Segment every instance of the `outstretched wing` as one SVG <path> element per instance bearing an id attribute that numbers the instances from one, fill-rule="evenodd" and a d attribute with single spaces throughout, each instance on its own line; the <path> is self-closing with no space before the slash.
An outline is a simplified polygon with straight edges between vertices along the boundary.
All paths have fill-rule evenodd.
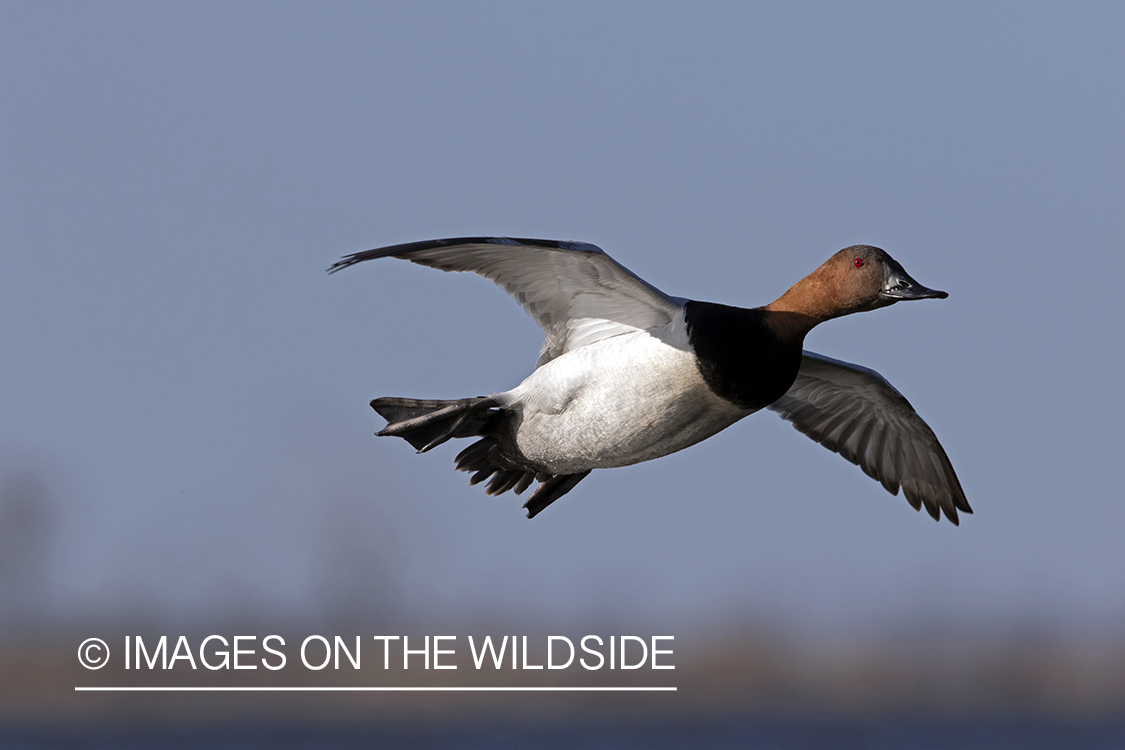
<path id="1" fill-rule="evenodd" d="M 668 324 L 682 307 L 683 301 L 666 295 L 637 277 L 594 245 L 578 242 L 496 237 L 442 239 L 404 244 L 356 253 L 345 257 L 329 268 L 331 273 L 366 260 L 393 256 L 445 271 L 472 272 L 489 279 L 506 290 L 528 313 L 545 332 L 546 338 L 537 366 L 573 349 L 622 333 L 659 327 Z"/>
<path id="2" fill-rule="evenodd" d="M 952 465 L 934 433 L 908 402 L 887 380 L 873 370 L 805 351 L 797 378 L 787 393 L 769 407 L 794 425 L 796 429 L 860 467 L 867 475 L 880 481 L 891 494 L 897 495 L 900 486 L 911 505 L 919 511 L 923 503 L 933 519 L 939 520 L 941 510 L 952 523 L 958 524 L 957 510 L 972 513 Z"/>

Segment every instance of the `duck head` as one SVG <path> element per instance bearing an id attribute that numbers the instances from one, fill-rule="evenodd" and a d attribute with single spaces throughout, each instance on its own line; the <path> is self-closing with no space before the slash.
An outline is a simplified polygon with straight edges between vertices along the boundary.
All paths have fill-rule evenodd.
<path id="1" fill-rule="evenodd" d="M 819 268 L 796 284 L 777 300 L 765 307 L 772 312 L 788 313 L 806 320 L 799 327 L 808 329 L 823 321 L 849 314 L 882 308 L 901 301 L 924 299 L 945 299 L 949 294 L 920 285 L 885 250 L 865 245 L 855 245 L 839 251 Z"/>
<path id="2" fill-rule="evenodd" d="M 856 312 L 888 306 L 900 301 L 923 299 L 943 299 L 949 297 L 946 292 L 928 288 L 918 283 L 887 252 L 875 247 L 860 245 L 847 248 L 837 253 L 828 263 L 842 267 L 842 271 L 833 271 L 839 277 L 848 293 L 840 301 L 851 307 L 845 312 Z M 856 272 L 848 271 L 849 267 Z"/>

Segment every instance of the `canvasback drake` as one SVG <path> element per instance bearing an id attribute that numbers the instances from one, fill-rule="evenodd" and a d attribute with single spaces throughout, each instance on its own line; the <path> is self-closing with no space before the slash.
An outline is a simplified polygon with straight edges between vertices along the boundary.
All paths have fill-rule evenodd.
<path id="1" fill-rule="evenodd" d="M 377 435 L 402 437 L 422 454 L 452 438 L 480 437 L 456 457 L 456 469 L 472 472 L 471 485 L 491 478 L 486 493 L 523 492 L 535 479 L 540 483 L 524 504 L 530 519 L 573 488 L 594 469 L 625 466 L 667 455 L 698 443 L 762 408 L 772 409 L 806 435 L 855 464 L 895 496 L 901 486 L 910 505 L 958 525 L 958 511 L 972 513 L 954 469 L 933 431 L 889 382 L 873 370 L 802 350 L 804 338 L 814 326 L 833 318 L 892 305 L 898 301 L 948 297 L 916 282 L 883 250 L 862 244 L 843 249 L 769 305 L 748 309 L 667 296 L 626 269 L 593 244 L 577 242 L 495 237 L 435 239 L 349 254 L 329 268 L 329 274 L 366 260 L 394 257 L 446 271 L 477 273 L 504 288 L 547 334 L 536 368 L 521 384 L 506 392 L 459 400 L 375 399 L 370 406 L 389 423 Z"/>

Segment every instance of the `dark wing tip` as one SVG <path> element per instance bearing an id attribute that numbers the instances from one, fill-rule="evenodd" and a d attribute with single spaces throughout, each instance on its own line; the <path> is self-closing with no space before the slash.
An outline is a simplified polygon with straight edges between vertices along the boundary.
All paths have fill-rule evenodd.
<path id="1" fill-rule="evenodd" d="M 403 246 L 392 246 L 394 247 L 381 248 L 354 253 L 343 257 L 331 265 L 327 270 L 327 274 L 333 274 L 348 267 L 364 261 L 385 257 L 397 256 L 397 249 Z"/>
<path id="2" fill-rule="evenodd" d="M 354 255 L 352 256 L 346 256 L 331 265 L 326 272 L 330 275 L 335 273 L 355 263 L 359 262 L 359 260 L 354 259 Z"/>

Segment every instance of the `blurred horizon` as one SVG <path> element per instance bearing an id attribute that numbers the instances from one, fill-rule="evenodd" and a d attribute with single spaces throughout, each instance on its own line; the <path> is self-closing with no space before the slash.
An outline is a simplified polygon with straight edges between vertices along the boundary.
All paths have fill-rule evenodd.
<path id="1" fill-rule="evenodd" d="M 0 582 L 4 605 L 0 612 L 0 644 L 52 643 L 94 626 L 119 632 L 160 631 L 173 626 L 177 633 L 200 633 L 242 624 L 287 629 L 362 623 L 408 623 L 419 626 L 475 628 L 507 619 L 543 630 L 619 625 L 646 628 L 646 620 L 682 630 L 714 629 L 739 631 L 747 626 L 765 633 L 788 633 L 828 647 L 834 642 L 862 641 L 874 632 L 895 639 L 918 634 L 944 642 L 962 639 L 983 644 L 1000 637 L 1044 637 L 1060 643 L 1125 637 L 1125 624 L 1115 617 L 1078 618 L 1067 612 L 1016 608 L 1012 611 L 947 612 L 936 606 L 923 607 L 878 621 L 837 612 L 829 623 L 756 609 L 736 601 L 699 612 L 648 606 L 627 597 L 622 603 L 595 589 L 589 592 L 593 603 L 576 614 L 546 604 L 532 611 L 493 600 L 487 607 L 463 601 L 437 608 L 409 589 L 410 563 L 394 530 L 368 522 L 381 511 L 363 504 L 362 488 L 342 486 L 338 477 L 326 481 L 337 485 L 317 497 L 315 527 L 272 529 L 297 545 L 288 550 L 303 567 L 285 573 L 304 587 L 297 590 L 253 585 L 249 577 L 264 572 L 249 566 L 213 582 L 213 606 L 182 609 L 175 603 L 182 591 L 157 589 L 135 571 L 118 571 L 119 584 L 109 602 L 94 596 L 76 608 L 65 572 L 58 564 L 60 543 L 66 540 L 66 518 L 76 516 L 77 505 L 58 491 L 62 483 L 38 464 L 12 462 L 8 451 L 9 465 L 0 470 Z M 506 498 L 481 497 L 481 501 L 501 505 Z M 281 599 L 282 591 L 295 601 Z"/>

